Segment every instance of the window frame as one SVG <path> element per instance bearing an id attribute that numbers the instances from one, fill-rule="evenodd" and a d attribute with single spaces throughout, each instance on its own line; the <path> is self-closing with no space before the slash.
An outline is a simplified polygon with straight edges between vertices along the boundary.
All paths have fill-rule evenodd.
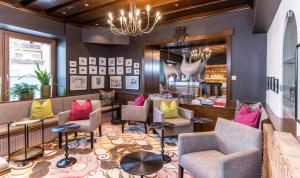
<path id="1" fill-rule="evenodd" d="M 2 67 L 0 68 L 1 78 L 2 79 L 1 94 L 2 102 L 5 101 L 9 101 L 9 98 L 6 93 L 9 91 L 9 42 L 9 38 L 14 38 L 33 41 L 50 44 L 51 48 L 51 71 L 53 78 L 52 77 L 51 88 L 51 93 L 52 93 L 51 97 L 55 97 L 56 95 L 56 86 L 55 88 L 56 80 L 56 41 L 52 39 L 44 38 L 31 35 L 24 34 L 13 32 L 8 31 L 0 30 L 0 55 L 0 64 Z"/>

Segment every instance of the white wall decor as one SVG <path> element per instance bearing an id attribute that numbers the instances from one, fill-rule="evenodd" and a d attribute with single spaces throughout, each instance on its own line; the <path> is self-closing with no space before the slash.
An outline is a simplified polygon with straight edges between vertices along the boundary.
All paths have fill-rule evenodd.
<path id="1" fill-rule="evenodd" d="M 124 67 L 122 66 L 118 66 L 117 69 L 117 75 L 123 75 L 124 73 Z"/>
<path id="2" fill-rule="evenodd" d="M 69 67 L 77 67 L 77 61 L 69 61 Z"/>
<path id="3" fill-rule="evenodd" d="M 99 57 L 99 65 L 102 66 L 106 66 L 106 58 L 102 57 Z"/>
<path id="4" fill-rule="evenodd" d="M 122 89 L 122 76 L 110 76 L 110 88 L 113 89 Z"/>
<path id="5" fill-rule="evenodd" d="M 86 90 L 87 90 L 87 76 L 81 76 L 71 75 L 70 78 L 70 91 Z"/>
<path id="6" fill-rule="evenodd" d="M 123 67 L 124 63 L 124 57 L 117 57 L 117 65 L 120 65 L 118 66 L 122 65 Z"/>
<path id="7" fill-rule="evenodd" d="M 108 74 L 111 75 L 115 75 L 116 71 L 115 73 L 115 67 L 109 67 L 108 70 Z"/>
<path id="8" fill-rule="evenodd" d="M 79 65 L 87 65 L 87 58 L 83 57 L 79 57 Z"/>
<path id="9" fill-rule="evenodd" d="M 96 57 L 89 57 L 89 65 L 96 65 Z"/>
<path id="10" fill-rule="evenodd" d="M 86 75 L 87 73 L 87 66 L 79 66 L 79 74 Z"/>
<path id="11" fill-rule="evenodd" d="M 97 69 L 98 71 L 98 66 L 89 66 L 89 73 L 90 75 L 94 75 L 98 74 Z"/>
<path id="12" fill-rule="evenodd" d="M 91 89 L 101 89 L 105 88 L 105 76 L 91 76 Z"/>
<path id="13" fill-rule="evenodd" d="M 69 68 L 69 73 L 72 74 L 77 74 L 77 68 Z"/>
<path id="14" fill-rule="evenodd" d="M 106 67 L 100 66 L 99 67 L 99 75 L 106 75 Z"/>
<path id="15" fill-rule="evenodd" d="M 139 75 L 140 74 L 139 69 L 134 69 L 134 75 Z"/>
<path id="16" fill-rule="evenodd" d="M 132 66 L 132 59 L 125 59 L 125 66 Z"/>
<path id="17" fill-rule="evenodd" d="M 131 74 L 131 67 L 126 67 L 125 72 L 127 74 Z"/>
<path id="18" fill-rule="evenodd" d="M 139 68 L 139 63 L 134 63 L 134 68 Z"/>
<path id="19" fill-rule="evenodd" d="M 108 66 L 115 66 L 115 58 L 108 58 Z"/>
<path id="20" fill-rule="evenodd" d="M 139 90 L 139 76 L 125 76 L 125 89 L 132 90 Z"/>

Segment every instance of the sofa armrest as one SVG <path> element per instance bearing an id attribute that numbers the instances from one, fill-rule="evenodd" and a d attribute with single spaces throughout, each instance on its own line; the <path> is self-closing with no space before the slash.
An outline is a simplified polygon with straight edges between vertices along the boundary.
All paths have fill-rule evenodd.
<path id="1" fill-rule="evenodd" d="M 58 115 L 58 125 L 62 125 L 68 122 L 69 121 L 70 113 L 71 112 L 69 109 L 68 111 L 60 112 Z"/>
<path id="2" fill-rule="evenodd" d="M 91 130 L 90 129 L 91 133 L 93 131 L 97 128 L 98 128 L 101 123 L 101 108 L 99 108 L 95 110 L 89 114 L 89 122 Z"/>
<path id="3" fill-rule="evenodd" d="M 134 101 L 128 101 L 128 105 L 135 105 Z"/>
<path id="4" fill-rule="evenodd" d="M 184 108 L 178 107 L 179 114 L 182 118 L 186 119 L 190 119 L 189 120 L 193 118 L 194 116 L 194 112 L 190 110 Z"/>
<path id="5" fill-rule="evenodd" d="M 220 164 L 219 168 L 220 168 L 219 173 L 225 178 L 230 178 L 251 177 L 260 177 L 261 169 L 261 157 L 259 149 L 255 148 L 251 148 L 249 149 L 234 153 L 224 156 L 219 163 Z"/>
<path id="6" fill-rule="evenodd" d="M 178 154 L 179 162 L 181 156 L 188 153 L 196 152 L 208 150 L 217 150 L 217 142 L 216 135 L 214 131 L 210 131 L 212 132 L 205 132 L 189 133 L 179 134 L 178 139 Z"/>
<path id="7" fill-rule="evenodd" d="M 153 122 L 163 122 L 164 120 L 163 112 L 162 112 L 157 108 L 153 108 Z"/>

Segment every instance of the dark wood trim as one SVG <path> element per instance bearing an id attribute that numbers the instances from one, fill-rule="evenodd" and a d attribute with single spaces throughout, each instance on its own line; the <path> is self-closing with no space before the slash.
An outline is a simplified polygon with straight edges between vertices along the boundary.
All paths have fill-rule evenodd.
<path id="1" fill-rule="evenodd" d="M 232 36 L 233 34 L 226 36 L 226 60 L 227 72 L 226 89 L 226 101 L 228 104 L 231 99 L 232 101 L 232 83 L 231 79 L 232 63 L 232 58 L 231 60 L 232 52 Z"/>
<path id="2" fill-rule="evenodd" d="M 21 1 L 20 4 L 24 7 L 29 5 L 37 1 L 38 0 L 28 0 L 26 1 Z"/>
<path id="3" fill-rule="evenodd" d="M 295 47 L 300 47 L 300 42 L 299 44 Z"/>
<path id="4" fill-rule="evenodd" d="M 52 12 L 65 7 L 73 4 L 82 0 L 73 0 L 56 6 L 50 8 L 46 10 L 46 14 L 50 14 Z"/>
<path id="5" fill-rule="evenodd" d="M 5 40 L 4 31 L 0 30 L 0 63 L 1 69 L 0 67 L 1 83 L 1 89 L 0 87 L 1 93 L 1 102 L 4 98 L 5 100 L 5 91 L 4 87 L 2 87 L 5 81 L 5 65 L 2 64 L 4 64 L 5 54 L 5 47 L 4 49 L 5 44 Z"/>

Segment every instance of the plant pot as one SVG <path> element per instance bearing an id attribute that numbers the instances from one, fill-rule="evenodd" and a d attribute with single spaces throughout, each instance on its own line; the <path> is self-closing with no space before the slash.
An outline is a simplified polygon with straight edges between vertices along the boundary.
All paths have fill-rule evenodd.
<path id="1" fill-rule="evenodd" d="M 20 97 L 20 100 L 24 101 L 25 100 L 33 100 L 33 93 L 22 93 Z"/>
<path id="2" fill-rule="evenodd" d="M 51 90 L 51 86 L 49 85 L 43 85 L 45 86 L 41 86 L 41 98 L 46 99 L 50 98 Z"/>

